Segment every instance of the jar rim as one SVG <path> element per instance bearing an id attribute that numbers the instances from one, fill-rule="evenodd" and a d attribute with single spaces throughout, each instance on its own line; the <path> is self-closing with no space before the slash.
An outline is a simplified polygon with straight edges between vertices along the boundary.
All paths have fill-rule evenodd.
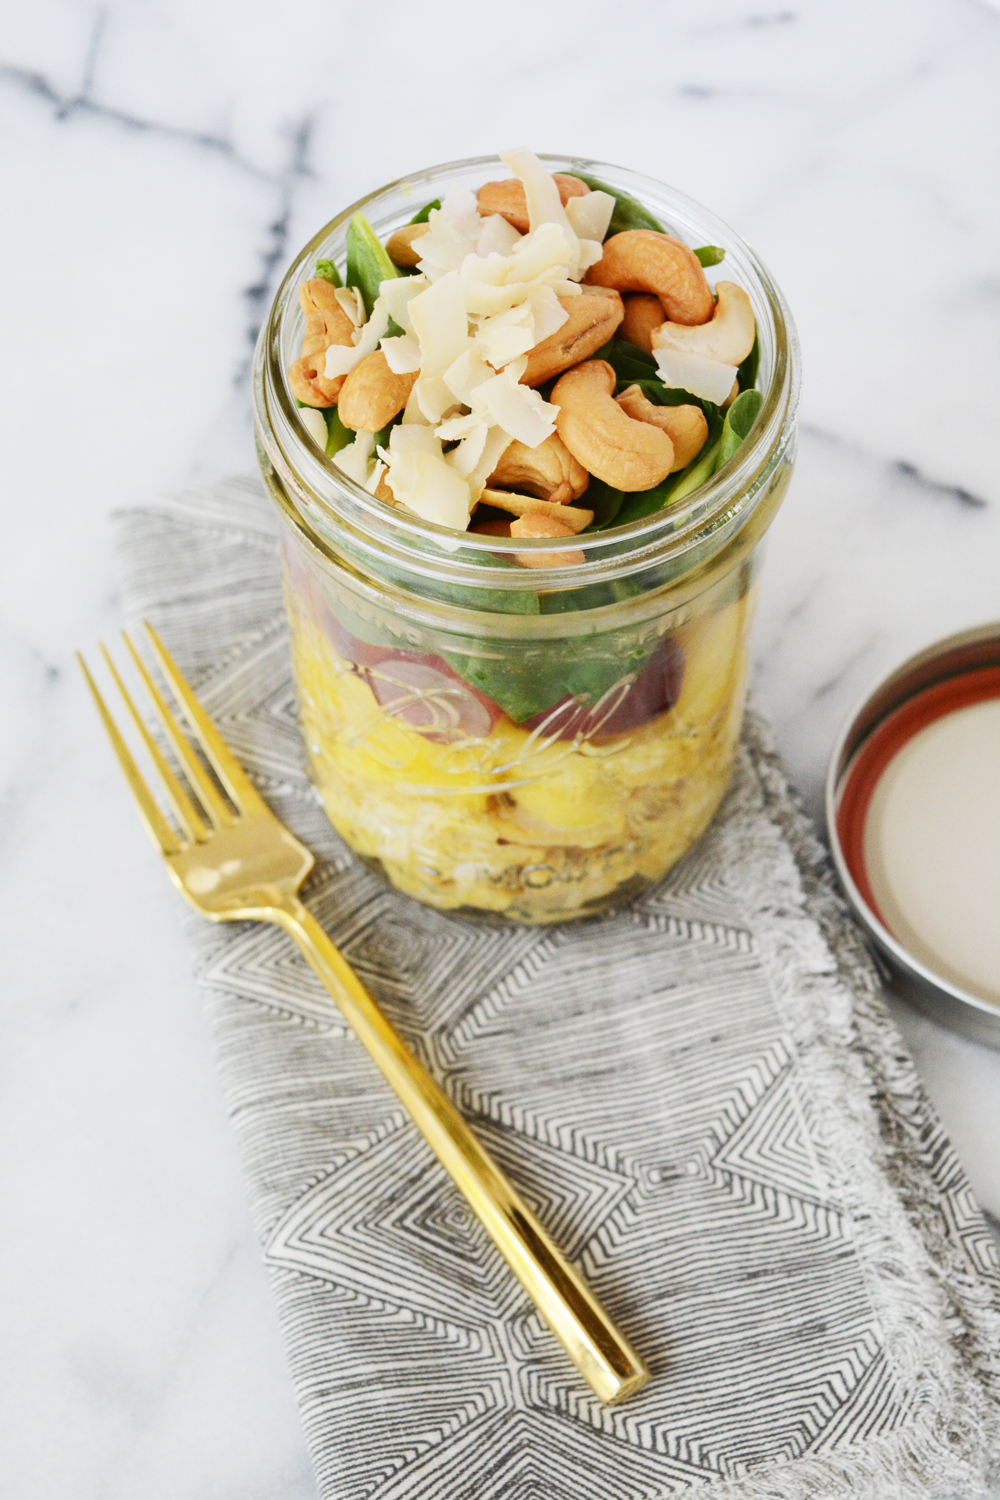
<path id="1" fill-rule="evenodd" d="M 722 467 L 682 501 L 634 521 L 565 539 L 507 539 L 455 531 L 379 501 L 335 466 L 306 433 L 287 382 L 289 325 L 301 316 L 296 292 L 321 256 L 344 261 L 346 227 L 353 215 L 395 203 L 373 226 L 387 232 L 406 221 L 401 215 L 424 191 L 460 175 L 501 165 L 496 155 L 483 155 L 435 165 L 377 188 L 338 213 L 303 246 L 285 273 L 262 327 L 254 359 L 255 428 L 262 459 L 280 479 L 286 517 L 309 544 L 336 566 L 342 561 L 339 543 L 348 540 L 353 558 L 360 552 L 377 561 L 393 560 L 417 582 L 421 575 L 501 591 L 565 590 L 617 578 L 692 552 L 703 561 L 706 545 L 712 554 L 748 519 L 793 436 L 800 377 L 798 343 L 792 318 L 782 293 L 759 258 L 731 227 L 690 197 L 633 170 L 585 158 L 538 154 L 554 171 L 585 172 L 634 197 L 683 238 L 677 223 L 706 237 L 694 242 L 720 244 L 748 285 L 770 370 L 761 409 L 746 439 Z M 496 568 L 496 558 L 530 551 L 538 559 L 532 568 Z M 584 554 L 582 563 L 545 565 L 544 558 L 565 552 L 568 545 Z"/>

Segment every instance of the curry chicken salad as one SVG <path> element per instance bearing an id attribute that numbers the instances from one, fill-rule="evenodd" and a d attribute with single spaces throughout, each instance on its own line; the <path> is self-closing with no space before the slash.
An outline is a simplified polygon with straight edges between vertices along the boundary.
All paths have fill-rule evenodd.
<path id="1" fill-rule="evenodd" d="M 312 775 L 332 823 L 350 846 L 402 891 L 438 907 L 548 922 L 593 913 L 659 879 L 704 830 L 728 785 L 742 715 L 757 536 L 711 550 L 672 588 L 626 566 L 589 581 L 585 543 L 598 532 L 611 548 L 630 523 L 671 513 L 735 455 L 760 413 L 758 332 L 748 291 L 714 271 L 725 253 L 670 234 L 641 202 L 584 173 L 553 173 L 527 149 L 500 154 L 511 176 L 451 188 L 381 239 L 361 212 L 351 216 L 339 259 L 320 259 L 298 287 L 302 338 L 284 372 L 300 425 L 343 487 L 368 495 L 367 514 L 423 525 L 440 565 L 427 589 L 428 608 L 408 608 L 424 587 L 396 566 L 380 601 L 353 564 L 345 532 L 344 563 L 291 528 L 283 550 L 294 669 Z M 476 539 L 476 587 L 464 582 L 465 533 Z"/>

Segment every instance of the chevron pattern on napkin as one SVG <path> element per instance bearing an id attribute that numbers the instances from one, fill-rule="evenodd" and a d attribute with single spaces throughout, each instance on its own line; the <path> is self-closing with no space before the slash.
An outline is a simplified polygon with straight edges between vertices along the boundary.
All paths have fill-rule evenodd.
<path id="1" fill-rule="evenodd" d="M 321 1494 L 339 1500 L 644 1500 L 706 1488 L 716 1500 L 955 1498 L 982 1494 L 1000 1454 L 1000 1275 L 995 1245 L 880 999 L 876 975 L 834 890 L 823 850 L 791 793 L 761 720 L 750 715 L 732 789 L 706 837 L 657 889 L 607 917 L 554 929 L 483 926 L 427 910 L 389 890 L 352 857 L 325 820 L 304 774 L 277 567 L 275 525 L 258 482 L 233 480 L 122 514 L 116 520 L 126 617 L 153 620 L 233 748 L 277 812 L 321 858 L 305 896 L 348 959 L 650 1363 L 655 1378 L 636 1400 L 605 1409 L 582 1383 L 316 980 L 279 930 L 258 925 L 213 926 L 189 914 L 189 933 Z"/>

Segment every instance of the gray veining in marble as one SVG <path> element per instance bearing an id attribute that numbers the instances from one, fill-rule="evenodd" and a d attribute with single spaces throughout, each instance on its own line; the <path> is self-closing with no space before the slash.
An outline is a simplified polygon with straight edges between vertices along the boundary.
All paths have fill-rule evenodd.
<path id="1" fill-rule="evenodd" d="M 279 8 L 249 1 L 35 0 L 0 19 L 5 537 L 0 561 L 0 919 L 5 954 L 0 1059 L 0 1324 L 0 1439 L 7 1494 L 80 1500 L 306 1500 L 314 1491 L 171 894 L 124 797 L 73 670 L 71 652 L 118 627 L 108 512 L 180 485 L 252 467 L 247 367 L 258 324 L 288 255 L 333 212 L 374 185 L 422 164 L 519 143 L 622 161 L 676 184 L 730 220 L 764 257 L 789 297 L 802 334 L 805 368 L 799 467 L 773 531 L 756 639 L 758 688 L 794 774 L 815 811 L 829 749 L 843 716 L 877 676 L 932 638 L 1000 614 L 1000 464 L 998 458 L 1000 12 L 982 0 L 635 1 L 627 7 L 511 0 L 503 9 L 438 1 Z M 893 1008 L 986 1207 L 1000 1216 L 1000 1057 L 944 1032 L 897 1000 Z M 119 893 L 118 909 L 104 910 L 101 888 Z"/>

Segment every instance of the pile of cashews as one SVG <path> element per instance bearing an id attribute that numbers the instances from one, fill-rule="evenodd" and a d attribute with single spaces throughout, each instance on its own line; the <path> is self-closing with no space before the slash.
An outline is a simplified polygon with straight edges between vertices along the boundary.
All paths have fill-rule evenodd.
<path id="1" fill-rule="evenodd" d="M 593 511 L 580 504 L 592 476 L 623 493 L 648 491 L 690 464 L 707 442 L 708 422 L 700 405 L 659 405 L 649 400 L 637 383 L 615 396 L 618 376 L 609 362 L 591 357 L 616 334 L 647 354 L 669 351 L 731 369 L 734 377 L 724 408 L 739 394 L 734 371 L 752 351 L 756 328 L 751 303 L 743 288 L 729 281 L 718 282 L 715 296 L 695 253 L 679 239 L 651 229 L 629 229 L 606 238 L 601 259 L 586 272 L 579 295 L 559 299 L 567 317 L 560 329 L 531 348 L 520 383 L 534 388 L 556 379 L 548 400 L 557 409 L 555 433 L 533 448 L 513 439 L 487 480 L 478 503 L 505 514 L 488 520 L 474 511 L 470 531 L 497 536 L 561 538 L 578 534 L 593 521 Z M 288 373 L 292 393 L 309 408 L 338 404 L 342 423 L 356 430 L 380 431 L 404 410 L 418 373 L 394 374 L 380 349 L 366 355 L 346 376 L 325 377 L 324 354 L 331 344 L 350 344 L 355 326 L 345 309 L 343 292 L 320 279 L 304 282 L 299 294 L 306 320 L 301 356 Z M 475 195 L 481 216 L 499 214 L 523 235 L 530 227 L 524 184 L 513 178 L 484 184 Z M 416 269 L 420 255 L 413 243 L 428 231 L 424 222 L 397 229 L 384 249 L 399 270 Z M 516 555 L 523 566 L 549 566 L 583 561 L 581 551 Z M 568 174 L 553 174 L 562 203 L 591 191 L 585 182 Z M 396 500 L 384 478 L 374 493 L 392 505 Z"/>

